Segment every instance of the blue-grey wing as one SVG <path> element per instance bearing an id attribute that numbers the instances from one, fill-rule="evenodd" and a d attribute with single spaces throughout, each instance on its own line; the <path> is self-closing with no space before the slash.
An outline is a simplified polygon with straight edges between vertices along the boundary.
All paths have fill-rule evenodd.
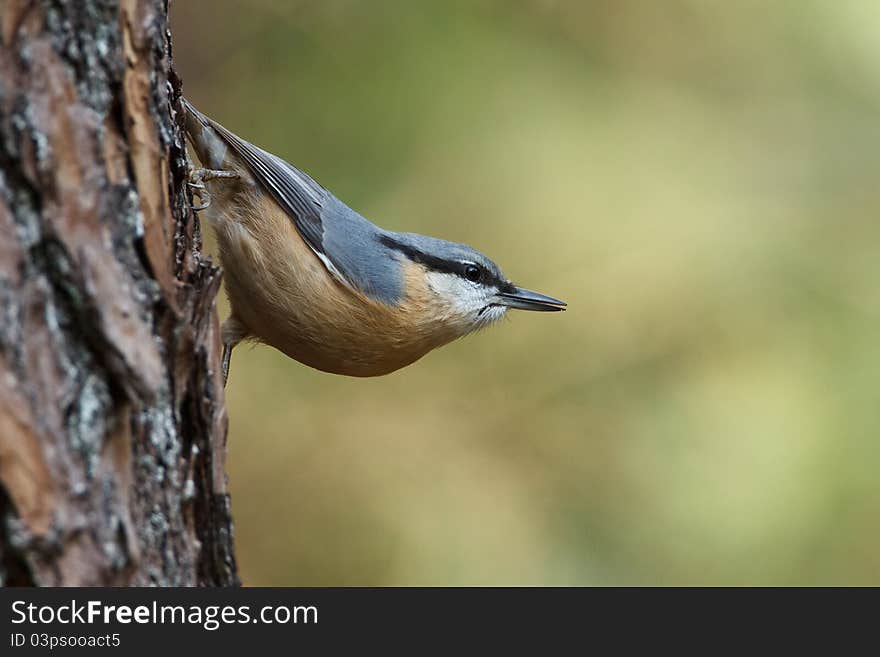
<path id="1" fill-rule="evenodd" d="M 275 200 L 290 216 L 301 236 L 316 253 L 324 254 L 323 243 L 323 229 L 321 217 L 322 207 L 328 195 L 327 191 L 309 176 L 286 162 L 242 139 L 214 121 L 210 121 L 211 125 L 246 164 L 255 177 L 272 195 Z"/>
<path id="2" fill-rule="evenodd" d="M 247 166 L 252 173 L 290 217 L 300 235 L 331 273 L 341 282 L 386 303 L 392 303 L 400 297 L 403 283 L 398 269 L 376 237 L 380 230 L 348 207 L 308 175 L 278 157 L 247 142 L 215 122 L 205 117 Z"/>

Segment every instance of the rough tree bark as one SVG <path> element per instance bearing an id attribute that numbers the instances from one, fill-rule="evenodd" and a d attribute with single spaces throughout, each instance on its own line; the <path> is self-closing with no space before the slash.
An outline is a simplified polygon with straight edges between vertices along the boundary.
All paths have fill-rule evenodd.
<path id="1" fill-rule="evenodd" d="M 215 297 L 220 281 L 219 271 L 201 257 L 199 228 L 190 210 L 184 182 L 186 163 L 181 124 L 180 86 L 171 68 L 167 0 L 0 0 L 0 583 L 18 585 L 225 585 L 237 583 L 224 467 L 226 419 L 219 363 L 220 347 Z"/>

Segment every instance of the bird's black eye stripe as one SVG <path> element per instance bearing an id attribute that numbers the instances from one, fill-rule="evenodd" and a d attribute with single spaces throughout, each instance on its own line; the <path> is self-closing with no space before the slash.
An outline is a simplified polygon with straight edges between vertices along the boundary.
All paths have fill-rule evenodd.
<path id="1" fill-rule="evenodd" d="M 479 282 L 485 285 L 495 285 L 501 288 L 509 284 L 495 275 L 484 267 L 472 262 L 465 262 L 454 260 L 447 260 L 427 254 L 406 244 L 401 243 L 387 235 L 379 236 L 379 241 L 387 247 L 394 249 L 404 254 L 411 260 L 420 264 L 433 271 L 455 274 L 473 282 Z"/>
<path id="2" fill-rule="evenodd" d="M 515 293 L 517 288 L 510 281 L 502 280 L 498 280 L 496 283 L 500 292 L 507 293 Z"/>
<path id="3" fill-rule="evenodd" d="M 498 276 L 492 271 L 481 265 L 470 262 L 464 262 L 457 272 L 459 275 L 472 282 L 477 282 L 486 286 L 495 286 L 501 291 L 507 291 L 515 289 L 508 281 Z"/>
<path id="4" fill-rule="evenodd" d="M 431 270 L 449 273 L 457 273 L 461 263 L 452 262 L 426 254 L 421 251 L 410 246 L 399 242 L 386 235 L 379 236 L 379 241 L 386 246 L 396 250 L 406 255 L 409 259 L 422 265 Z"/>

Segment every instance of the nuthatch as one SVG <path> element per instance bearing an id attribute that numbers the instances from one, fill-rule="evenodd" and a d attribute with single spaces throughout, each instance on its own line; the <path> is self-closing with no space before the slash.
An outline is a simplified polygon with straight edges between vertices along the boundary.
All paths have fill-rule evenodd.
<path id="1" fill-rule="evenodd" d="M 514 286 L 492 260 L 467 246 L 417 234 L 384 231 L 351 209 L 304 172 L 231 133 L 187 103 L 186 132 L 204 168 L 192 171 L 189 184 L 198 190 L 202 209 L 209 208 L 208 219 L 215 228 L 232 312 L 222 326 L 223 374 L 227 378 L 231 349 L 242 340 L 253 339 L 269 344 L 297 361 L 326 372 L 365 377 L 386 374 L 410 364 L 433 349 L 499 320 L 509 308 L 543 311 L 564 311 L 565 302 Z"/>

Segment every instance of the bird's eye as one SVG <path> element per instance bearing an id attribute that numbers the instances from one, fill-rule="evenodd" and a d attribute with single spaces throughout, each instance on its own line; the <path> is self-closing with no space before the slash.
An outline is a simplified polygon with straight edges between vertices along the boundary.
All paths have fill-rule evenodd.
<path id="1" fill-rule="evenodd" d="M 480 280 L 482 272 L 478 266 L 471 264 L 465 267 L 464 271 L 464 275 L 466 279 L 472 282 L 477 282 Z"/>

